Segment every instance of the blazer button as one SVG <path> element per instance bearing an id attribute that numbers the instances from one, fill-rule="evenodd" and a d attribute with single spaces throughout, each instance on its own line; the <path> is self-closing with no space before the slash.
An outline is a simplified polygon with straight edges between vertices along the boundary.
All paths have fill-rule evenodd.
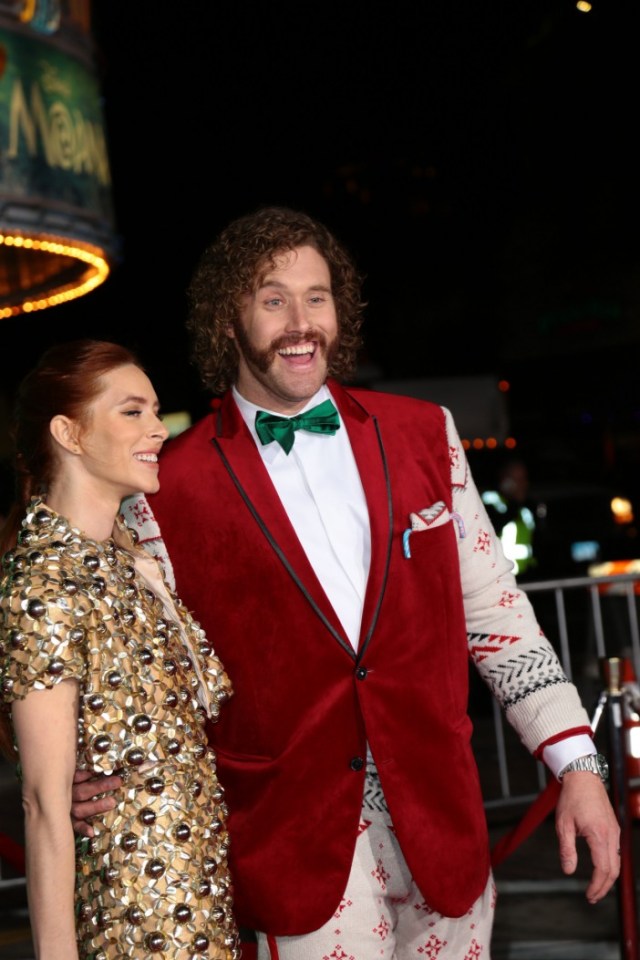
<path id="1" fill-rule="evenodd" d="M 354 771 L 360 771 L 364 766 L 364 761 L 362 757 L 353 757 L 350 762 L 350 768 Z"/>
<path id="2" fill-rule="evenodd" d="M 360 666 L 355 670 L 355 675 L 358 680 L 363 680 L 367 677 L 368 671 L 367 667 Z"/>

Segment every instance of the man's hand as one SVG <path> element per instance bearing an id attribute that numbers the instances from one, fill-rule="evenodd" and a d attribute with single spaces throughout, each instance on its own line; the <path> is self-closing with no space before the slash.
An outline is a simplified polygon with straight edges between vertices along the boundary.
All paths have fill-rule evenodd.
<path id="1" fill-rule="evenodd" d="M 115 807 L 116 801 L 111 792 L 119 788 L 122 784 L 122 778 L 115 776 L 103 776 L 97 777 L 89 771 L 76 770 L 74 777 L 72 791 L 71 819 L 74 831 L 86 837 L 90 838 L 94 836 L 94 831 L 90 823 L 90 819 Z"/>
<path id="2" fill-rule="evenodd" d="M 578 860 L 575 838 L 583 837 L 588 844 L 594 869 L 586 893 L 587 900 L 591 903 L 596 903 L 606 895 L 618 877 L 620 870 L 620 828 L 605 787 L 600 778 L 589 772 L 567 772 L 562 779 L 562 787 L 556 810 L 556 831 L 558 836 L 561 867 L 565 874 L 575 873 Z"/>

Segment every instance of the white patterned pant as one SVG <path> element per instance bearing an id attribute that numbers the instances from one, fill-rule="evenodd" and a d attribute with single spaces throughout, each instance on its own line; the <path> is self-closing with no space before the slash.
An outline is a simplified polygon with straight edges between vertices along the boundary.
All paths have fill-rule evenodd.
<path id="1" fill-rule="evenodd" d="M 374 768 L 368 767 L 360 828 L 351 871 L 344 895 L 336 912 L 324 926 L 306 935 L 274 938 L 258 933 L 258 960 L 481 960 L 490 960 L 490 944 L 496 897 L 495 886 L 491 875 L 484 892 L 463 918 L 447 918 L 432 910 L 425 902 L 410 874 L 399 847 Z"/>

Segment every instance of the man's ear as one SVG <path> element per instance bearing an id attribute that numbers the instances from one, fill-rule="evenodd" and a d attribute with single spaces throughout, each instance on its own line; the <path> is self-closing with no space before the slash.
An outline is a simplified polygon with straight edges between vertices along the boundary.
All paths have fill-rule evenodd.
<path id="1" fill-rule="evenodd" d="M 225 333 L 230 339 L 235 339 L 235 333 L 234 328 L 232 323 L 226 323 L 224 329 Z"/>
<path id="2" fill-rule="evenodd" d="M 66 450 L 73 454 L 79 453 L 80 449 L 78 441 L 79 431 L 79 427 L 77 422 L 63 415 L 55 415 L 50 422 L 50 432 L 55 441 Z"/>

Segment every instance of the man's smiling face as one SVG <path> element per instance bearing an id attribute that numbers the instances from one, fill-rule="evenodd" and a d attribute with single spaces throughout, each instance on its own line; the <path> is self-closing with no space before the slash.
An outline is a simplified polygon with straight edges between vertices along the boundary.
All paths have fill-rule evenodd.
<path id="1" fill-rule="evenodd" d="M 228 334 L 236 339 L 239 355 L 239 363 L 236 385 L 241 395 L 255 404 L 285 415 L 292 415 L 301 410 L 326 380 L 329 356 L 337 347 L 338 326 L 328 264 L 314 247 L 306 245 L 276 256 L 273 267 L 264 274 L 257 289 L 244 297 L 239 317 Z"/>

